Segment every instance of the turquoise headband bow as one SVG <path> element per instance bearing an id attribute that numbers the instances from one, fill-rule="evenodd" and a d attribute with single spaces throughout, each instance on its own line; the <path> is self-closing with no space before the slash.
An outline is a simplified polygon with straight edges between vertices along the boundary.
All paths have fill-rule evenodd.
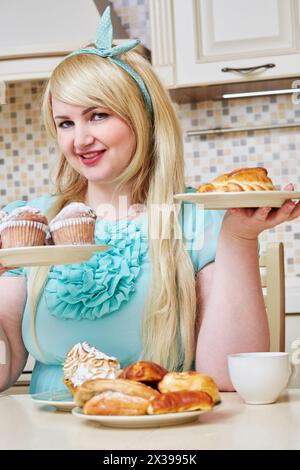
<path id="1" fill-rule="evenodd" d="M 125 62 L 115 57 L 136 47 L 141 41 L 137 39 L 129 40 L 112 48 L 113 34 L 110 11 L 110 7 L 106 7 L 96 31 L 96 41 L 95 39 L 96 48 L 89 47 L 87 48 L 79 49 L 66 56 L 66 58 L 79 54 L 94 54 L 104 58 L 108 58 L 112 62 L 118 65 L 130 74 L 136 82 L 140 89 L 143 96 L 147 108 L 152 118 L 153 118 L 153 110 L 152 101 L 144 82 L 138 74 Z"/>

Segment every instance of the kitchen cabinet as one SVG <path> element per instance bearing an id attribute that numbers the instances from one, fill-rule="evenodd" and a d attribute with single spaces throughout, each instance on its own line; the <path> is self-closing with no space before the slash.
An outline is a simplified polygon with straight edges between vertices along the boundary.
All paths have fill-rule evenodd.
<path id="1" fill-rule="evenodd" d="M 56 1 L 49 3 L 36 0 L 28 0 L 21 2 L 14 0 L 2 0 L 0 7 L 0 80 L 7 80 L 40 78 L 49 76 L 50 72 L 59 62 L 62 56 L 90 41 L 99 21 L 99 14 L 93 1 L 79 0 L 70 0 Z"/>
<path id="2" fill-rule="evenodd" d="M 50 2 L 35 0 L 20 1 L 16 0 L 1 0 L 0 5 L 0 81 L 11 81 L 27 79 L 48 78 L 54 68 L 68 53 L 94 41 L 96 31 L 100 18 L 99 11 L 102 13 L 109 2 L 102 0 L 54 0 Z M 112 7 L 111 12 L 115 38 L 126 38 L 127 35 Z"/>
<path id="3" fill-rule="evenodd" d="M 299 75 L 300 51 L 300 0 L 150 0 L 150 10 L 152 49 L 152 60 L 154 66 L 166 85 L 170 87 L 179 87 L 275 79 Z M 250 70 L 231 71 L 230 69 L 246 69 Z"/>

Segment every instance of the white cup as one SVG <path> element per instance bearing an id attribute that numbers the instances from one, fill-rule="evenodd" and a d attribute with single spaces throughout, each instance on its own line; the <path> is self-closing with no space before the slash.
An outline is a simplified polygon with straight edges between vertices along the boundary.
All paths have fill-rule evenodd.
<path id="1" fill-rule="evenodd" d="M 244 353 L 228 355 L 228 366 L 231 381 L 235 389 L 247 404 L 265 404 L 274 403 L 280 394 L 286 387 L 293 372 L 293 366 L 289 360 L 289 353 L 283 352 L 257 352 L 253 353 Z"/>

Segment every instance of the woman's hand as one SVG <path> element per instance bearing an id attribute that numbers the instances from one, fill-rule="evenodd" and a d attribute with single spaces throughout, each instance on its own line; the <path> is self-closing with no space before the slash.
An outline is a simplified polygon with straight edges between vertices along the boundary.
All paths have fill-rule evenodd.
<path id="1" fill-rule="evenodd" d="M 282 223 L 296 219 L 300 216 L 300 200 L 296 203 L 291 200 L 287 200 L 281 207 L 277 209 L 266 207 L 256 209 L 240 208 L 229 209 L 226 213 L 223 220 L 222 229 L 236 238 L 252 240 L 250 239 L 257 239 L 258 235 L 265 230 L 272 228 Z M 293 184 L 290 183 L 282 189 L 289 192 L 294 190 Z"/>
<path id="2" fill-rule="evenodd" d="M 17 267 L 7 267 L 3 266 L 0 262 L 0 276 L 1 276 L 6 272 L 13 269 L 17 269 Z"/>
<path id="3" fill-rule="evenodd" d="M 2 276 L 8 269 L 12 269 L 10 268 L 4 267 L 0 262 L 0 276 Z"/>

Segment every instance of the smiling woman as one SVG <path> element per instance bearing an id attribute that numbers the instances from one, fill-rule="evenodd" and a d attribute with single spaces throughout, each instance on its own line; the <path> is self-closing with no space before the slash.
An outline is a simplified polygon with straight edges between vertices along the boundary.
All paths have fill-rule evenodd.
<path id="1" fill-rule="evenodd" d="M 74 344 L 86 341 L 97 349 L 117 358 L 123 368 L 139 359 L 152 361 L 171 371 L 189 370 L 192 366 L 214 378 L 220 389 L 232 389 L 227 368 L 227 353 L 268 349 L 268 329 L 259 274 L 257 237 L 261 231 L 300 216 L 300 207 L 288 202 L 271 214 L 265 208 L 247 211 L 203 211 L 194 204 L 174 204 L 174 194 L 185 192 L 182 138 L 176 114 L 167 92 L 150 65 L 134 48 L 138 41 L 133 40 L 119 46 L 113 46 L 109 10 L 105 11 L 97 31 L 95 45 L 71 53 L 55 68 L 46 88 L 42 108 L 46 128 L 60 149 L 56 179 L 56 193 L 28 202 L 46 213 L 49 223 L 67 205 L 73 202 L 82 202 L 97 212 L 105 206 L 115 209 L 117 220 L 112 221 L 99 216 L 95 226 L 95 243 L 112 247 L 108 252 L 95 254 L 88 263 L 9 271 L 0 280 L 1 303 L 0 320 L 11 360 L 0 375 L 0 389 L 8 387 L 21 372 L 28 350 L 36 360 L 31 385 L 32 392 L 63 389 L 63 365 L 67 352 Z M 127 209 L 133 205 L 142 205 L 144 212 L 137 217 L 129 217 Z M 4 208 L 8 212 L 24 203 L 19 201 Z M 119 202 L 126 199 L 126 210 Z"/>
<path id="2" fill-rule="evenodd" d="M 55 120 L 57 135 L 57 141 L 61 150 L 71 167 L 90 181 L 96 182 L 109 183 L 126 169 L 134 153 L 136 143 L 134 133 L 126 122 L 113 112 L 105 108 L 76 106 L 65 103 L 52 96 L 52 110 Z"/>

